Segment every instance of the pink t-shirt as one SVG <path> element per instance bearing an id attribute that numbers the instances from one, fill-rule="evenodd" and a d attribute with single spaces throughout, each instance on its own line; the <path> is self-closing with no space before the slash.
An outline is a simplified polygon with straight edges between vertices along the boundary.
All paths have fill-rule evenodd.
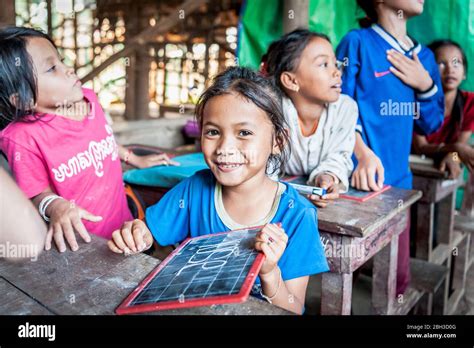
<path id="1" fill-rule="evenodd" d="M 7 155 L 9 164 L 17 183 L 30 199 L 45 190 L 48 186 L 59 195 L 73 202 L 93 214 L 103 218 L 102 222 L 92 222 L 82 220 L 89 232 L 105 238 L 110 238 L 113 231 L 121 226 L 126 221 L 133 219 L 127 204 L 118 149 L 111 127 L 107 124 L 103 111 L 94 92 L 88 89 L 83 89 L 84 96 L 89 102 L 89 114 L 82 122 L 51 114 L 46 114 L 36 121 L 28 123 L 18 122 L 10 124 L 0 134 L 0 148 Z"/>

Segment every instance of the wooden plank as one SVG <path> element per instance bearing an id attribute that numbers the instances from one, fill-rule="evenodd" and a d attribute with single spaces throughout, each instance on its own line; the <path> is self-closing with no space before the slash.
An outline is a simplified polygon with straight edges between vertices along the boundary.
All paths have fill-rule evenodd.
<path id="1" fill-rule="evenodd" d="M 320 238 L 325 251 L 325 253 L 330 270 L 330 272 L 339 273 L 343 273 L 341 265 L 342 258 L 340 249 L 343 247 L 342 236 L 337 234 L 320 231 Z"/>
<path id="2" fill-rule="evenodd" d="M 440 243 L 451 244 L 453 233 L 454 220 L 455 202 L 455 194 L 451 193 L 444 198 L 438 202 L 438 212 L 437 216 L 438 220 L 437 227 L 437 241 Z"/>
<path id="3" fill-rule="evenodd" d="M 459 303 L 464 295 L 464 289 L 458 289 L 453 292 L 449 298 L 447 306 L 447 310 L 445 314 L 449 315 L 453 315 L 456 311 L 458 309 Z"/>
<path id="4" fill-rule="evenodd" d="M 321 310 L 321 315 L 350 315 L 351 310 L 352 292 L 352 285 L 353 277 L 352 273 L 347 274 L 331 273 L 323 273 L 322 276 Z"/>
<path id="5" fill-rule="evenodd" d="M 393 310 L 391 314 L 394 315 L 407 315 L 410 311 L 419 301 L 422 297 L 424 293 L 415 289 L 412 287 L 408 287 L 403 296 L 400 300 L 395 302 Z"/>
<path id="6" fill-rule="evenodd" d="M 308 28 L 309 18 L 309 0 L 283 0 L 283 11 L 282 15 L 283 21 L 283 32 L 288 33 L 298 28 Z"/>
<path id="7" fill-rule="evenodd" d="M 466 232 L 473 233 L 474 235 L 474 217 L 467 216 L 461 215 L 455 215 L 454 220 L 454 229 L 461 232 Z"/>
<path id="8" fill-rule="evenodd" d="M 456 311 L 460 301 L 462 298 L 464 294 L 464 289 L 457 289 L 449 298 L 447 306 L 447 313 L 445 314 L 452 315 L 456 312 Z"/>
<path id="9" fill-rule="evenodd" d="M 404 231 L 408 222 L 408 216 L 409 212 L 406 210 L 399 214 L 391 220 L 384 226 L 379 227 L 376 232 L 364 238 L 358 238 L 346 236 L 343 236 L 345 246 L 344 249 L 350 251 L 351 255 L 342 255 L 344 256 L 341 262 L 341 271 L 345 273 L 353 272 L 360 267 L 370 259 L 378 252 L 391 242 L 393 236 L 398 235 Z"/>
<path id="10" fill-rule="evenodd" d="M 419 190 L 423 192 L 423 196 L 419 201 L 427 203 L 435 202 L 439 201 L 448 195 L 454 192 L 457 188 L 463 184 L 463 180 L 461 176 L 455 180 L 434 178 L 430 177 L 414 175 L 413 180 L 413 189 Z"/>
<path id="11" fill-rule="evenodd" d="M 55 250 L 42 253 L 36 262 L 12 263 L 0 259 L 0 275 L 17 288 L 51 311 L 58 314 L 113 314 L 115 309 L 138 284 L 142 279 L 158 265 L 160 261 L 144 254 L 139 254 L 127 257 L 113 253 L 109 250 L 104 239 L 93 235 L 91 244 L 80 243 L 80 249 L 75 252 L 68 251 L 64 253 L 60 253 Z M 224 314 L 228 313 L 237 314 L 289 314 L 289 312 L 263 301 L 251 299 L 245 305 L 239 304 L 233 305 L 192 308 L 185 311 L 173 312 L 168 314 Z"/>
<path id="12" fill-rule="evenodd" d="M 417 290 L 424 292 L 431 293 L 435 293 L 446 279 L 449 272 L 448 268 L 444 266 L 435 264 L 427 261 L 413 258 L 410 259 L 411 282 L 411 286 Z"/>
<path id="13" fill-rule="evenodd" d="M 2 1 L 2 11 L 0 11 L 0 27 L 15 25 L 15 20 L 16 16 L 15 11 L 15 2 L 14 0 L 10 0 L 8 1 Z"/>
<path id="14" fill-rule="evenodd" d="M 33 299 L 9 283 L 4 278 L 0 277 L 0 315 L 52 315 L 53 313 Z"/>
<path id="15" fill-rule="evenodd" d="M 454 289 L 463 289 L 465 288 L 469 262 L 469 250 L 471 234 L 462 234 L 455 231 L 454 242 L 457 244 L 453 244 L 453 248 L 457 248 L 453 252 L 453 262 L 452 269 L 453 275 L 451 287 Z"/>
<path id="16" fill-rule="evenodd" d="M 381 314 L 385 315 L 390 314 L 394 311 L 396 292 L 396 277 L 398 253 L 398 234 L 392 237 L 391 242 L 378 253 L 374 257 L 373 275 L 372 296 L 372 306 L 375 314 Z"/>
<path id="17" fill-rule="evenodd" d="M 449 245 L 444 243 L 439 243 L 434 249 L 431 254 L 429 261 L 439 265 L 443 264 L 450 257 L 452 249 Z"/>
<path id="18" fill-rule="evenodd" d="M 318 221 L 319 229 L 322 231 L 359 237 L 365 237 L 376 231 L 379 227 L 384 225 L 400 212 L 408 208 L 420 198 L 422 194 L 418 191 L 406 190 L 393 187 L 391 189 L 363 203 L 356 202 L 351 200 L 339 199 L 325 208 L 318 211 Z"/>
<path id="19" fill-rule="evenodd" d="M 446 171 L 443 172 L 438 169 L 434 167 L 418 163 L 410 163 L 410 168 L 414 176 L 418 176 L 429 177 L 440 179 L 446 179 L 449 175 L 450 174 Z"/>
<path id="20" fill-rule="evenodd" d="M 417 217 L 416 222 L 416 249 L 415 256 L 420 259 L 431 260 L 432 256 L 433 242 L 433 237 L 434 229 L 433 231 L 434 215 L 434 204 L 430 203 L 418 202 L 415 207 Z"/>

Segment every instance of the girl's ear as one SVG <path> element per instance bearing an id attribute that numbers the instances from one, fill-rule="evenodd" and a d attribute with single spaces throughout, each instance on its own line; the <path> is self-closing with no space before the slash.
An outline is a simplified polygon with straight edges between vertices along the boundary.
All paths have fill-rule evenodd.
<path id="1" fill-rule="evenodd" d="M 15 94 L 11 94 L 9 98 L 10 103 L 16 108 L 20 108 L 25 106 L 19 105 L 20 101 L 19 102 L 19 97 L 18 93 L 13 93 Z M 29 110 L 33 110 L 36 108 L 37 104 L 38 103 L 34 103 L 32 99 L 31 99 L 29 107 Z"/>
<path id="2" fill-rule="evenodd" d="M 14 93 L 9 96 L 9 100 L 11 104 L 17 108 L 18 108 L 18 93 Z"/>
<path id="3" fill-rule="evenodd" d="M 297 92 L 299 91 L 299 86 L 295 76 L 293 73 L 285 71 L 281 74 L 280 79 L 281 83 L 286 89 Z"/>
<path id="4" fill-rule="evenodd" d="M 274 134 L 273 141 L 272 151 L 272 155 L 279 155 L 282 151 L 287 145 L 287 139 L 291 138 L 290 137 L 290 134 L 289 129 L 285 128 L 283 130 L 284 134 Z"/>

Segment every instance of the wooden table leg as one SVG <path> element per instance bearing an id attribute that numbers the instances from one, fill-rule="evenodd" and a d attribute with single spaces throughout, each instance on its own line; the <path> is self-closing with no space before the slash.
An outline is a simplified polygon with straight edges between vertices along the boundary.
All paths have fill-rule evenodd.
<path id="1" fill-rule="evenodd" d="M 419 202 L 416 206 L 417 215 L 416 224 L 416 258 L 427 260 L 431 260 L 431 255 L 433 248 L 433 235 L 434 213 L 434 203 L 429 203 Z"/>
<path id="2" fill-rule="evenodd" d="M 353 280 L 353 273 L 346 274 L 344 273 L 328 273 L 322 273 L 322 286 L 321 309 L 321 315 L 350 315 L 351 313 L 352 290 Z"/>
<path id="3" fill-rule="evenodd" d="M 452 193 L 446 197 L 438 202 L 438 212 L 437 235 L 437 239 L 438 243 L 443 243 L 449 245 L 451 244 L 453 232 L 454 224 L 455 198 L 455 195 L 456 194 Z"/>
<path id="4" fill-rule="evenodd" d="M 397 271 L 398 249 L 398 235 L 392 236 L 392 238 L 390 243 L 374 256 L 373 276 L 372 287 L 372 303 L 374 314 L 381 314 L 385 315 L 389 314 L 393 311 L 396 298 L 396 281 Z"/>

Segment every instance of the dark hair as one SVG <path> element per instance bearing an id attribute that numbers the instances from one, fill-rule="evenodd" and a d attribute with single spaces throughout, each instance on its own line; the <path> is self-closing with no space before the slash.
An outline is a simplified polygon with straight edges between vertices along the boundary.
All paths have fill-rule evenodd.
<path id="1" fill-rule="evenodd" d="M 371 26 L 372 24 L 377 23 L 378 19 L 378 16 L 376 11 L 375 8 L 374 0 L 357 0 L 357 5 L 365 12 L 366 16 L 367 17 L 361 18 L 358 20 L 359 24 L 362 28 L 366 28 Z"/>
<path id="2" fill-rule="evenodd" d="M 287 71 L 292 72 L 296 69 L 299 63 L 302 52 L 313 38 L 321 38 L 330 42 L 329 38 L 327 35 L 310 31 L 305 29 L 297 29 L 285 35 L 278 40 L 271 43 L 266 54 L 265 70 L 268 75 L 279 88 L 283 91 L 285 91 L 280 78 L 283 72 Z"/>
<path id="3" fill-rule="evenodd" d="M 0 30 L 0 129 L 4 129 L 8 124 L 18 121 L 28 121 L 27 116 L 32 115 L 34 106 L 37 99 L 37 81 L 35 69 L 26 48 L 28 38 L 35 37 L 43 38 L 47 40 L 56 47 L 54 43 L 50 37 L 42 32 L 31 28 L 21 27 L 7 27 Z"/>
<path id="4" fill-rule="evenodd" d="M 454 102 L 453 107 L 451 114 L 451 121 L 453 126 L 451 128 L 448 137 L 448 142 L 454 142 L 459 134 L 461 130 L 461 126 L 463 121 L 463 114 L 465 102 L 464 98 L 461 92 L 458 88 Z M 461 53 L 465 73 L 467 76 L 468 67 L 468 63 L 466 55 L 462 47 L 456 42 L 449 39 L 442 39 L 431 42 L 428 46 L 436 56 L 438 50 L 443 47 L 451 46 L 457 48 Z"/>
<path id="5" fill-rule="evenodd" d="M 284 168 L 290 154 L 290 140 L 287 132 L 288 126 L 283 113 L 281 101 L 281 94 L 271 80 L 262 75 L 247 68 L 241 67 L 231 67 L 216 76 L 213 81 L 212 85 L 203 92 L 196 106 L 195 115 L 202 130 L 203 115 L 206 104 L 213 98 L 219 96 L 229 94 L 236 93 L 243 97 L 254 104 L 266 113 L 274 127 L 275 137 L 278 146 L 280 150 L 280 154 L 276 155 L 271 155 L 266 167 L 273 170 L 268 174 L 274 174 L 278 169 L 281 176 L 284 174 Z"/>

